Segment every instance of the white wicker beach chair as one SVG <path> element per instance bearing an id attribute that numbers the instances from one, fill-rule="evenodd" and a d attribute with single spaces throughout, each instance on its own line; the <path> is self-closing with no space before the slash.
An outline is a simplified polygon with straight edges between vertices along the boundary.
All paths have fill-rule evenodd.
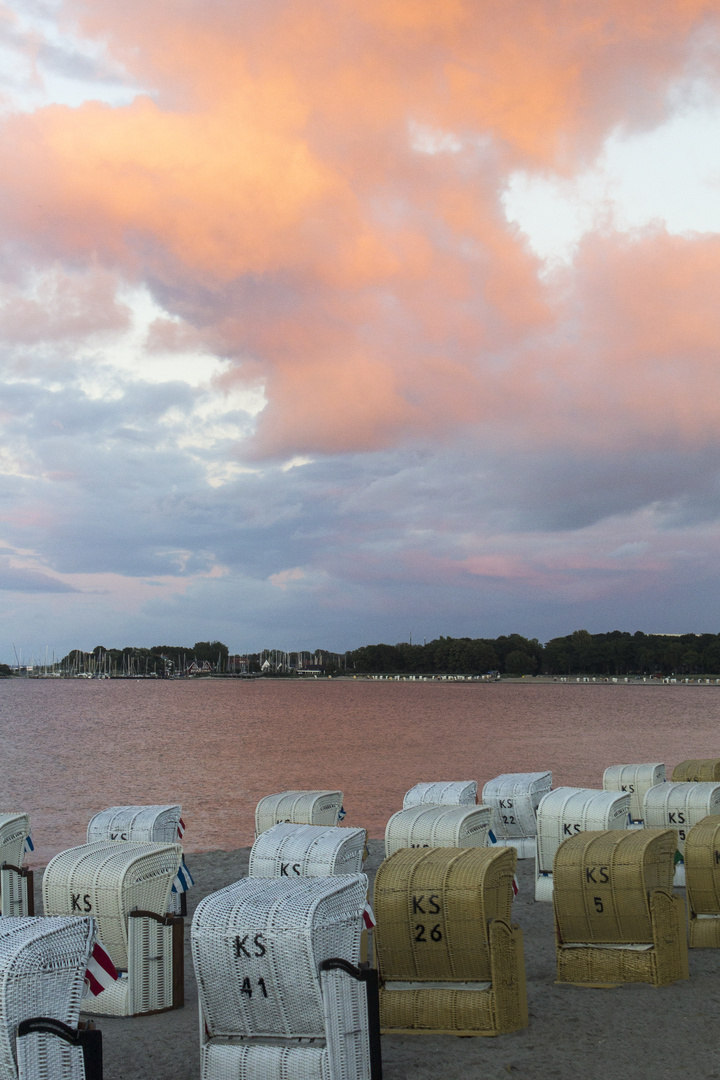
<path id="1" fill-rule="evenodd" d="M 487 846 L 492 817 L 491 807 L 480 805 L 449 805 L 421 804 L 396 812 L 388 821 L 385 833 L 385 857 L 402 848 L 481 847 Z"/>
<path id="2" fill-rule="evenodd" d="M 542 772 L 501 774 L 486 783 L 482 793 L 482 802 L 493 809 L 492 830 L 499 846 L 516 847 L 518 858 L 534 858 L 536 849 L 537 817 L 537 808 L 542 797 L 550 791 L 552 783 L 552 772 Z"/>
<path id="3" fill-rule="evenodd" d="M 616 765 L 605 768 L 603 776 L 603 789 L 630 793 L 630 827 L 643 827 L 643 815 L 644 797 L 649 788 L 666 781 L 666 772 L 665 765 L 661 763 L 648 763 L 644 764 Z"/>
<path id="4" fill-rule="evenodd" d="M 681 860 L 676 864 L 674 882 L 678 886 L 685 886 L 685 870 L 684 861 L 685 841 L 689 830 L 706 816 L 720 814 L 720 783 L 702 782 L 671 782 L 651 787 L 646 793 L 644 801 L 644 812 L 645 828 L 671 828 L 677 830 L 678 840 L 678 852 Z"/>
<path id="5" fill-rule="evenodd" d="M 403 809 L 422 804 L 432 804 L 449 805 L 470 804 L 475 805 L 477 800 L 477 781 L 453 781 L 451 782 L 428 782 L 418 783 L 405 794 L 403 802 Z"/>
<path id="6" fill-rule="evenodd" d="M 0 817 L 0 915 L 5 916 L 25 916 L 34 914 L 34 898 L 33 873 L 23 867 L 25 844 L 30 832 L 29 816 L 21 812 L 1 812 Z"/>
<path id="7" fill-rule="evenodd" d="M 0 1080 L 86 1080 L 82 1036 L 78 1029 L 85 974 L 95 938 L 96 928 L 93 918 L 48 918 L 8 917 L 0 920 Z"/>
<path id="8" fill-rule="evenodd" d="M 309 791 L 291 790 L 285 792 L 269 795 L 259 801 L 255 810 L 256 837 L 279 822 L 333 826 L 337 825 L 341 817 L 343 794 L 339 791 Z"/>
<path id="9" fill-rule="evenodd" d="M 281 879 L 247 878 L 202 899 L 194 915 L 191 934 L 192 954 L 200 994 L 201 1080 L 369 1080 L 373 1074 L 366 984 L 356 980 L 369 978 L 357 968 L 362 920 L 368 882 L 364 873 L 323 878 Z"/>
<path id="10" fill-rule="evenodd" d="M 618 792 L 567 787 L 560 787 L 551 791 L 541 799 L 537 813 L 537 846 L 535 870 L 535 901 L 553 901 L 553 863 L 556 852 L 562 841 L 581 832 L 626 829 L 629 821 L 630 794 Z"/>
<path id="11" fill-rule="evenodd" d="M 179 804 L 160 805 L 133 805 L 109 807 L 93 816 L 88 824 L 87 843 L 95 843 L 104 841 L 121 842 L 133 841 L 137 842 L 174 844 L 179 842 L 184 832 L 181 819 L 182 810 Z M 187 914 L 186 893 L 175 888 L 171 890 L 168 911 L 183 916 Z"/>
<path id="12" fill-rule="evenodd" d="M 130 1016 L 176 1008 L 183 1004 L 184 953 L 183 948 L 183 919 L 167 914 L 168 897 L 180 864 L 182 852 L 178 844 L 157 844 L 102 842 L 72 848 L 53 857 L 43 876 L 43 904 L 47 915 L 92 915 L 97 921 L 99 935 L 121 977 L 113 986 L 83 1004 L 83 1012 L 117 1016 Z"/>
<path id="13" fill-rule="evenodd" d="M 253 845 L 249 860 L 248 876 L 263 878 L 290 877 L 320 877 L 361 872 L 366 843 L 366 833 L 365 829 L 330 826 L 301 825 L 290 823 L 279 823 L 260 834 Z"/>

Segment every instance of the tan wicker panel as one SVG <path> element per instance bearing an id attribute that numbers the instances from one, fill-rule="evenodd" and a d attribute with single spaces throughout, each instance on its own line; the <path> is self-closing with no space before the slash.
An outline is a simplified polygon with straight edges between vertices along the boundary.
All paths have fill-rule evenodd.
<path id="1" fill-rule="evenodd" d="M 493 809 L 492 828 L 498 843 L 516 846 L 518 857 L 533 857 L 535 852 L 533 841 L 537 831 L 537 809 L 541 799 L 551 790 L 552 772 L 502 774 L 488 781 L 483 788 L 482 802 Z"/>
<path id="2" fill-rule="evenodd" d="M 248 871 L 249 877 L 314 877 L 361 872 L 367 837 L 365 829 L 331 826 L 299 825 L 291 823 L 280 823 L 259 834 L 251 850 Z"/>
<path id="3" fill-rule="evenodd" d="M 110 807 L 96 814 L 89 822 L 87 832 L 87 843 L 106 841 L 131 841 L 161 843 L 176 843 L 179 838 L 180 819 L 182 811 L 179 803 L 165 805 L 134 805 Z"/>
<path id="4" fill-rule="evenodd" d="M 556 853 L 553 872 L 554 888 L 553 898 L 556 924 L 562 943 L 601 943 L 624 944 L 652 943 L 653 937 L 650 909 L 650 893 L 659 888 L 672 889 L 677 834 L 669 830 L 658 830 L 585 832 L 564 841 Z"/>
<path id="5" fill-rule="evenodd" d="M 461 1033 L 481 1031 L 494 1034 L 495 1022 L 493 995 L 490 989 L 475 991 L 469 989 L 425 988 L 419 985 L 411 990 L 390 990 L 383 987 L 380 991 L 380 1014 L 381 1030 L 385 1033 L 401 1031 L 424 1033 L 450 1032 Z"/>
<path id="6" fill-rule="evenodd" d="M 630 817 L 633 822 L 642 822 L 643 816 L 644 795 L 649 788 L 666 781 L 666 772 L 665 765 L 661 763 L 646 763 L 644 764 L 614 765 L 605 769 L 603 776 L 603 789 L 623 792 L 630 794 Z"/>
<path id="7" fill-rule="evenodd" d="M 688 831 L 685 846 L 685 860 L 687 896 L 691 913 L 720 914 L 720 815 L 708 815 L 703 818 Z"/>
<path id="8" fill-rule="evenodd" d="M 486 806 L 420 804 L 398 812 L 389 819 L 385 834 L 385 852 L 386 858 L 401 848 L 426 847 L 481 847 L 487 844 L 492 817 L 492 810 Z"/>
<path id="9" fill-rule="evenodd" d="M 675 766 L 672 776 L 672 782 L 720 782 L 720 758 L 714 759 L 692 759 L 684 761 Z"/>
<path id="10" fill-rule="evenodd" d="M 628 827 L 630 799 L 629 793 L 566 787 L 561 787 L 551 791 L 541 799 L 538 809 L 537 822 L 537 844 L 535 900 L 549 902 L 552 898 L 552 872 L 555 853 L 562 841 L 581 832 L 613 829 L 624 830 Z"/>
<path id="11" fill-rule="evenodd" d="M 475 804 L 477 793 L 477 781 L 447 781 L 445 782 L 428 782 L 418 783 L 405 794 L 403 802 L 403 809 L 422 804 L 454 805 L 463 804 Z"/>
<path id="12" fill-rule="evenodd" d="M 341 791 L 321 790 L 314 791 L 290 790 L 285 792 L 269 795 L 258 801 L 255 813 L 255 827 L 256 837 L 267 829 L 280 822 L 334 826 L 338 824 L 344 796 Z"/>
<path id="13" fill-rule="evenodd" d="M 55 856 L 49 863 L 44 875 L 42 887 L 44 909 L 47 915 L 92 915 L 98 923 L 98 934 L 117 968 L 128 970 L 128 918 L 130 911 L 137 909 L 162 915 L 166 912 L 173 880 L 179 867 L 183 849 L 177 844 L 155 844 L 103 842 L 78 846 Z"/>

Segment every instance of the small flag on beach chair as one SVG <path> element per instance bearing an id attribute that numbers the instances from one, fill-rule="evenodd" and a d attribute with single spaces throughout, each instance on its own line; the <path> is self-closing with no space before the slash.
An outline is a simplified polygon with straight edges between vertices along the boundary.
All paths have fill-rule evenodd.
<path id="1" fill-rule="evenodd" d="M 367 930 L 373 929 L 376 923 L 373 911 L 369 903 L 366 903 L 363 912 L 363 919 L 365 927 Z"/>
<path id="2" fill-rule="evenodd" d="M 173 882 L 171 891 L 177 893 L 184 893 L 195 883 L 183 859 L 181 865 Z"/>
<path id="3" fill-rule="evenodd" d="M 680 851 L 676 849 L 674 857 L 674 866 L 680 863 L 684 863 L 684 858 Z"/>
<path id="4" fill-rule="evenodd" d="M 346 816 L 346 811 L 344 810 L 344 806 L 341 806 L 340 810 L 338 813 L 338 819 L 339 821 L 343 821 Z"/>
<path id="5" fill-rule="evenodd" d="M 514 896 L 517 896 L 519 892 L 519 885 L 516 874 L 514 875 L 512 884 Z M 492 829 L 488 829 L 488 837 L 490 841 L 493 845 L 497 844 L 497 839 Z"/>
<path id="6" fill-rule="evenodd" d="M 23 849 L 24 853 L 28 854 L 34 851 L 34 846 L 31 833 L 29 833 L 25 839 Z"/>
<path id="7" fill-rule="evenodd" d="M 104 990 L 109 989 L 119 977 L 118 973 L 108 953 L 100 941 L 96 939 L 89 961 L 85 977 L 85 981 L 90 993 L 94 996 L 101 994 Z"/>
<path id="8" fill-rule="evenodd" d="M 181 840 L 183 838 L 185 830 L 185 824 L 182 818 L 180 818 L 178 828 L 178 836 Z"/>

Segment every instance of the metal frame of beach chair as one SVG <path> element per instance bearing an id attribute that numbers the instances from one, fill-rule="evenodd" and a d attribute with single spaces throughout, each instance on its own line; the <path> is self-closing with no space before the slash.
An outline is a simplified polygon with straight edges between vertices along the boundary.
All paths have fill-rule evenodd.
<path id="1" fill-rule="evenodd" d="M 677 840 L 674 830 L 585 831 L 562 842 L 555 855 L 553 872 L 557 970 L 557 981 L 592 986 L 602 986 L 642 982 L 662 986 L 689 977 L 685 901 L 673 893 L 674 858 Z"/>
<path id="2" fill-rule="evenodd" d="M 630 797 L 630 827 L 642 827 L 644 822 L 644 796 L 651 787 L 666 782 L 666 769 L 664 763 L 644 763 L 640 764 L 614 765 L 607 767 L 603 774 L 603 789 L 628 793 Z"/>
<path id="3" fill-rule="evenodd" d="M 388 1033 L 494 1036 L 528 1026 L 522 930 L 511 922 L 513 879 L 518 855 L 513 847 L 443 849 L 397 851 L 382 863 L 375 878 L 374 903 L 375 916 L 374 947 L 380 982 L 379 998 L 381 1031 Z"/>
<path id="4" fill-rule="evenodd" d="M 45 912 L 50 915 L 90 914 L 96 919 L 101 940 L 121 976 L 112 986 L 82 1005 L 85 1013 L 115 1016 L 132 1016 L 180 1008 L 184 1002 L 184 919 L 166 913 L 169 895 L 182 858 L 181 845 L 129 842 L 101 842 L 75 847 L 59 854 L 50 861 L 43 877 L 43 900 Z"/>
<path id="5" fill-rule="evenodd" d="M 720 814 L 705 816 L 688 831 L 685 843 L 685 873 L 689 920 L 689 944 L 691 948 L 720 948 Z"/>
<path id="6" fill-rule="evenodd" d="M 720 814 L 720 783 L 687 781 L 682 783 L 671 781 L 648 789 L 644 799 L 644 812 L 645 828 L 661 829 L 668 828 L 676 830 L 678 839 L 674 884 L 678 886 L 685 886 L 685 870 L 684 859 L 686 838 L 691 828 L 699 823 L 705 816 Z"/>
<path id="7" fill-rule="evenodd" d="M 537 808 L 543 796 L 550 791 L 552 783 L 552 772 L 538 772 L 501 774 L 485 783 L 482 793 L 482 802 L 493 809 L 492 829 L 498 845 L 515 847 L 519 858 L 534 858 L 536 849 L 537 817 Z"/>
<path id="8" fill-rule="evenodd" d="M 263 832 L 274 825 L 283 822 L 291 822 L 297 824 L 306 824 L 336 826 L 340 820 L 343 803 L 343 792 L 328 790 L 289 790 L 284 792 L 268 795 L 261 799 L 257 804 L 255 812 L 255 832 L 256 838 Z"/>
<path id="9" fill-rule="evenodd" d="M 421 804 L 396 812 L 388 821 L 385 832 L 385 853 L 386 857 L 403 848 L 474 847 L 483 847 L 487 845 L 493 810 L 483 805 L 451 805 Z"/>
<path id="10" fill-rule="evenodd" d="M 334 826 L 303 825 L 291 823 L 278 823 L 260 834 L 254 842 L 249 858 L 248 876 L 266 878 L 289 877 L 321 877 L 361 872 L 365 852 L 367 836 L 365 829 Z"/>
<path id="11" fill-rule="evenodd" d="M 559 787 L 546 794 L 539 803 L 537 814 L 537 848 L 535 864 L 535 901 L 552 901 L 553 889 L 553 865 L 556 851 L 562 842 L 570 836 L 587 831 L 626 830 L 629 822 L 630 795 L 626 793 L 583 788 Z"/>
<path id="12" fill-rule="evenodd" d="M 477 801 L 477 781 L 420 782 L 406 792 L 403 801 L 403 809 L 407 809 L 413 806 L 424 804 L 453 805 L 475 805 Z"/>
<path id="13" fill-rule="evenodd" d="M 229 1077 L 256 1080 L 379 1080 L 379 1027 L 369 1020 L 368 1002 L 372 1003 L 372 975 L 358 968 L 360 936 L 368 882 L 364 873 L 320 878 L 246 878 L 201 900 L 192 922 L 191 945 L 198 986 L 202 1080 L 225 1080 Z"/>
<path id="14" fill-rule="evenodd" d="M 1 812 L 0 817 L 0 916 L 34 916 L 34 873 L 23 866 L 25 850 L 25 843 L 30 831 L 29 816 L 23 812 Z"/>

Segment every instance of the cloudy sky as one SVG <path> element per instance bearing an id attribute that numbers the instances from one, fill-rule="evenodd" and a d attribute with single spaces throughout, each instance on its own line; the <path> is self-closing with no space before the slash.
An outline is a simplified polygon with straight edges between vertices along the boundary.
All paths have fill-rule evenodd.
<path id="1" fill-rule="evenodd" d="M 519 632 L 545 639 L 574 630 L 720 631 L 720 0 L 241 0 L 0 0 L 0 365 L 0 587 L 3 660 L 69 649 L 221 639 L 240 652 L 265 647 L 346 649 L 370 642 Z"/>

